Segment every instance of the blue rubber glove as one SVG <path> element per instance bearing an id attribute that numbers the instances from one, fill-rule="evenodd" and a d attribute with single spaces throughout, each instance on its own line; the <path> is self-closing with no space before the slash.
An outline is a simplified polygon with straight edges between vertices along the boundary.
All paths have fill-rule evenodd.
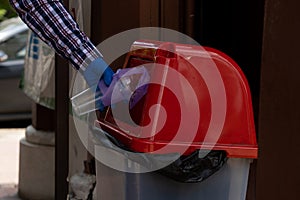
<path id="1" fill-rule="evenodd" d="M 95 92 L 99 81 L 103 80 L 106 85 L 109 86 L 112 80 L 113 75 L 114 73 L 112 70 L 106 63 L 103 59 L 99 57 L 90 63 L 90 64 L 83 73 L 83 75 L 87 83 L 91 89 Z"/>
<path id="2" fill-rule="evenodd" d="M 96 98 L 102 95 L 101 91 L 100 91 L 98 86 L 100 81 L 103 81 L 107 87 L 111 84 L 114 73 L 112 70 L 106 63 L 102 58 L 98 58 L 93 61 L 90 64 L 83 73 L 84 78 L 92 91 L 95 93 L 95 98 Z M 103 111 L 105 107 L 104 107 L 102 102 L 98 100 L 95 105 L 98 110 Z"/>

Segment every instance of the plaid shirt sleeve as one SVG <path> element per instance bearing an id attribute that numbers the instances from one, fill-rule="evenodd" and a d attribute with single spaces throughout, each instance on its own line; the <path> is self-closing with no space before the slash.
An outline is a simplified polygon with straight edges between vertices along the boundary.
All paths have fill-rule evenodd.
<path id="1" fill-rule="evenodd" d="M 75 68 L 85 70 L 90 63 L 97 58 L 102 56 L 101 54 L 91 42 L 87 36 L 80 30 L 78 25 L 63 5 L 60 0 L 10 0 L 11 5 L 13 6 L 21 18 L 28 26 L 34 32 L 46 43 L 50 46 L 53 47 L 58 54 L 67 59 L 73 64 Z"/>

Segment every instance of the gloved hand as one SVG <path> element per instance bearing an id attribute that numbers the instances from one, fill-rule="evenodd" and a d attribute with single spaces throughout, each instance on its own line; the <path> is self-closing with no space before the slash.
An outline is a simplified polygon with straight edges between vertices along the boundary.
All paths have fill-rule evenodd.
<path id="1" fill-rule="evenodd" d="M 146 94 L 148 86 L 150 79 L 148 72 L 144 66 L 137 67 L 120 69 L 113 75 L 113 78 L 109 88 L 104 81 L 100 81 L 96 90 L 96 107 L 102 111 L 105 106 L 113 105 L 119 102 L 124 101 L 128 101 L 130 109 L 135 106 L 138 101 Z M 114 96 L 112 97 L 113 92 L 114 92 Z"/>
<path id="2" fill-rule="evenodd" d="M 110 85 L 114 73 L 112 70 L 106 63 L 103 59 L 99 57 L 90 63 L 90 64 L 83 73 L 84 78 L 92 91 L 95 92 L 99 81 L 100 80 L 104 81 L 105 85 L 108 86 Z"/>
<path id="3" fill-rule="evenodd" d="M 101 91 L 100 91 L 98 86 L 100 81 L 105 83 L 103 84 L 107 86 L 107 87 L 111 84 L 114 73 L 112 70 L 106 63 L 102 58 L 98 58 L 93 61 L 90 64 L 83 73 L 84 78 L 92 91 L 95 93 L 95 99 L 99 99 L 102 95 Z M 102 111 L 104 110 L 104 106 L 103 104 L 100 100 L 96 100 L 96 108 Z"/>

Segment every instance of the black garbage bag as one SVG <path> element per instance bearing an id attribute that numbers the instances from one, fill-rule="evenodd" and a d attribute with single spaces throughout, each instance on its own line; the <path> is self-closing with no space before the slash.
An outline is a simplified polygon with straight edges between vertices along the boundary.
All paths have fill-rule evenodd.
<path id="1" fill-rule="evenodd" d="M 212 150 L 203 158 L 199 157 L 200 151 L 198 150 L 187 156 L 182 156 L 175 161 L 171 164 L 157 171 L 160 172 L 159 173 L 179 182 L 190 183 L 200 182 L 206 179 L 210 176 L 216 172 L 226 163 L 227 159 L 225 151 L 218 151 Z"/>
<path id="2" fill-rule="evenodd" d="M 138 154 L 138 152 L 134 152 L 127 147 L 111 135 L 103 131 L 103 137 L 99 138 L 100 135 L 97 136 L 102 146 L 104 146 L 115 151 L 119 151 L 121 149 L 125 150 L 125 152 L 130 152 L 134 154 L 127 154 L 123 152 L 122 153 L 124 156 L 133 161 L 136 162 L 149 169 L 153 168 L 156 169 L 158 164 L 168 163 L 172 162 L 172 163 L 160 169 L 155 171 L 174 180 L 185 183 L 195 183 L 203 181 L 216 172 L 226 163 L 227 159 L 227 155 L 225 151 L 210 150 L 212 151 L 198 150 L 194 151 L 191 155 L 183 155 L 179 156 L 178 154 Z"/>

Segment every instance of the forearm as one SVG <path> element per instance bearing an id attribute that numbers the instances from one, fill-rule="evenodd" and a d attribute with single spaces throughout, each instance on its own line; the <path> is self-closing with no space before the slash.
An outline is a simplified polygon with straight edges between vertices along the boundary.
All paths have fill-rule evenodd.
<path id="1" fill-rule="evenodd" d="M 80 30 L 78 24 L 74 21 L 72 17 L 59 0 L 9 0 L 22 19 L 42 40 L 55 49 L 56 52 L 70 61 L 77 69 L 82 68 L 83 70 L 95 59 L 102 56 L 86 35 Z"/>

